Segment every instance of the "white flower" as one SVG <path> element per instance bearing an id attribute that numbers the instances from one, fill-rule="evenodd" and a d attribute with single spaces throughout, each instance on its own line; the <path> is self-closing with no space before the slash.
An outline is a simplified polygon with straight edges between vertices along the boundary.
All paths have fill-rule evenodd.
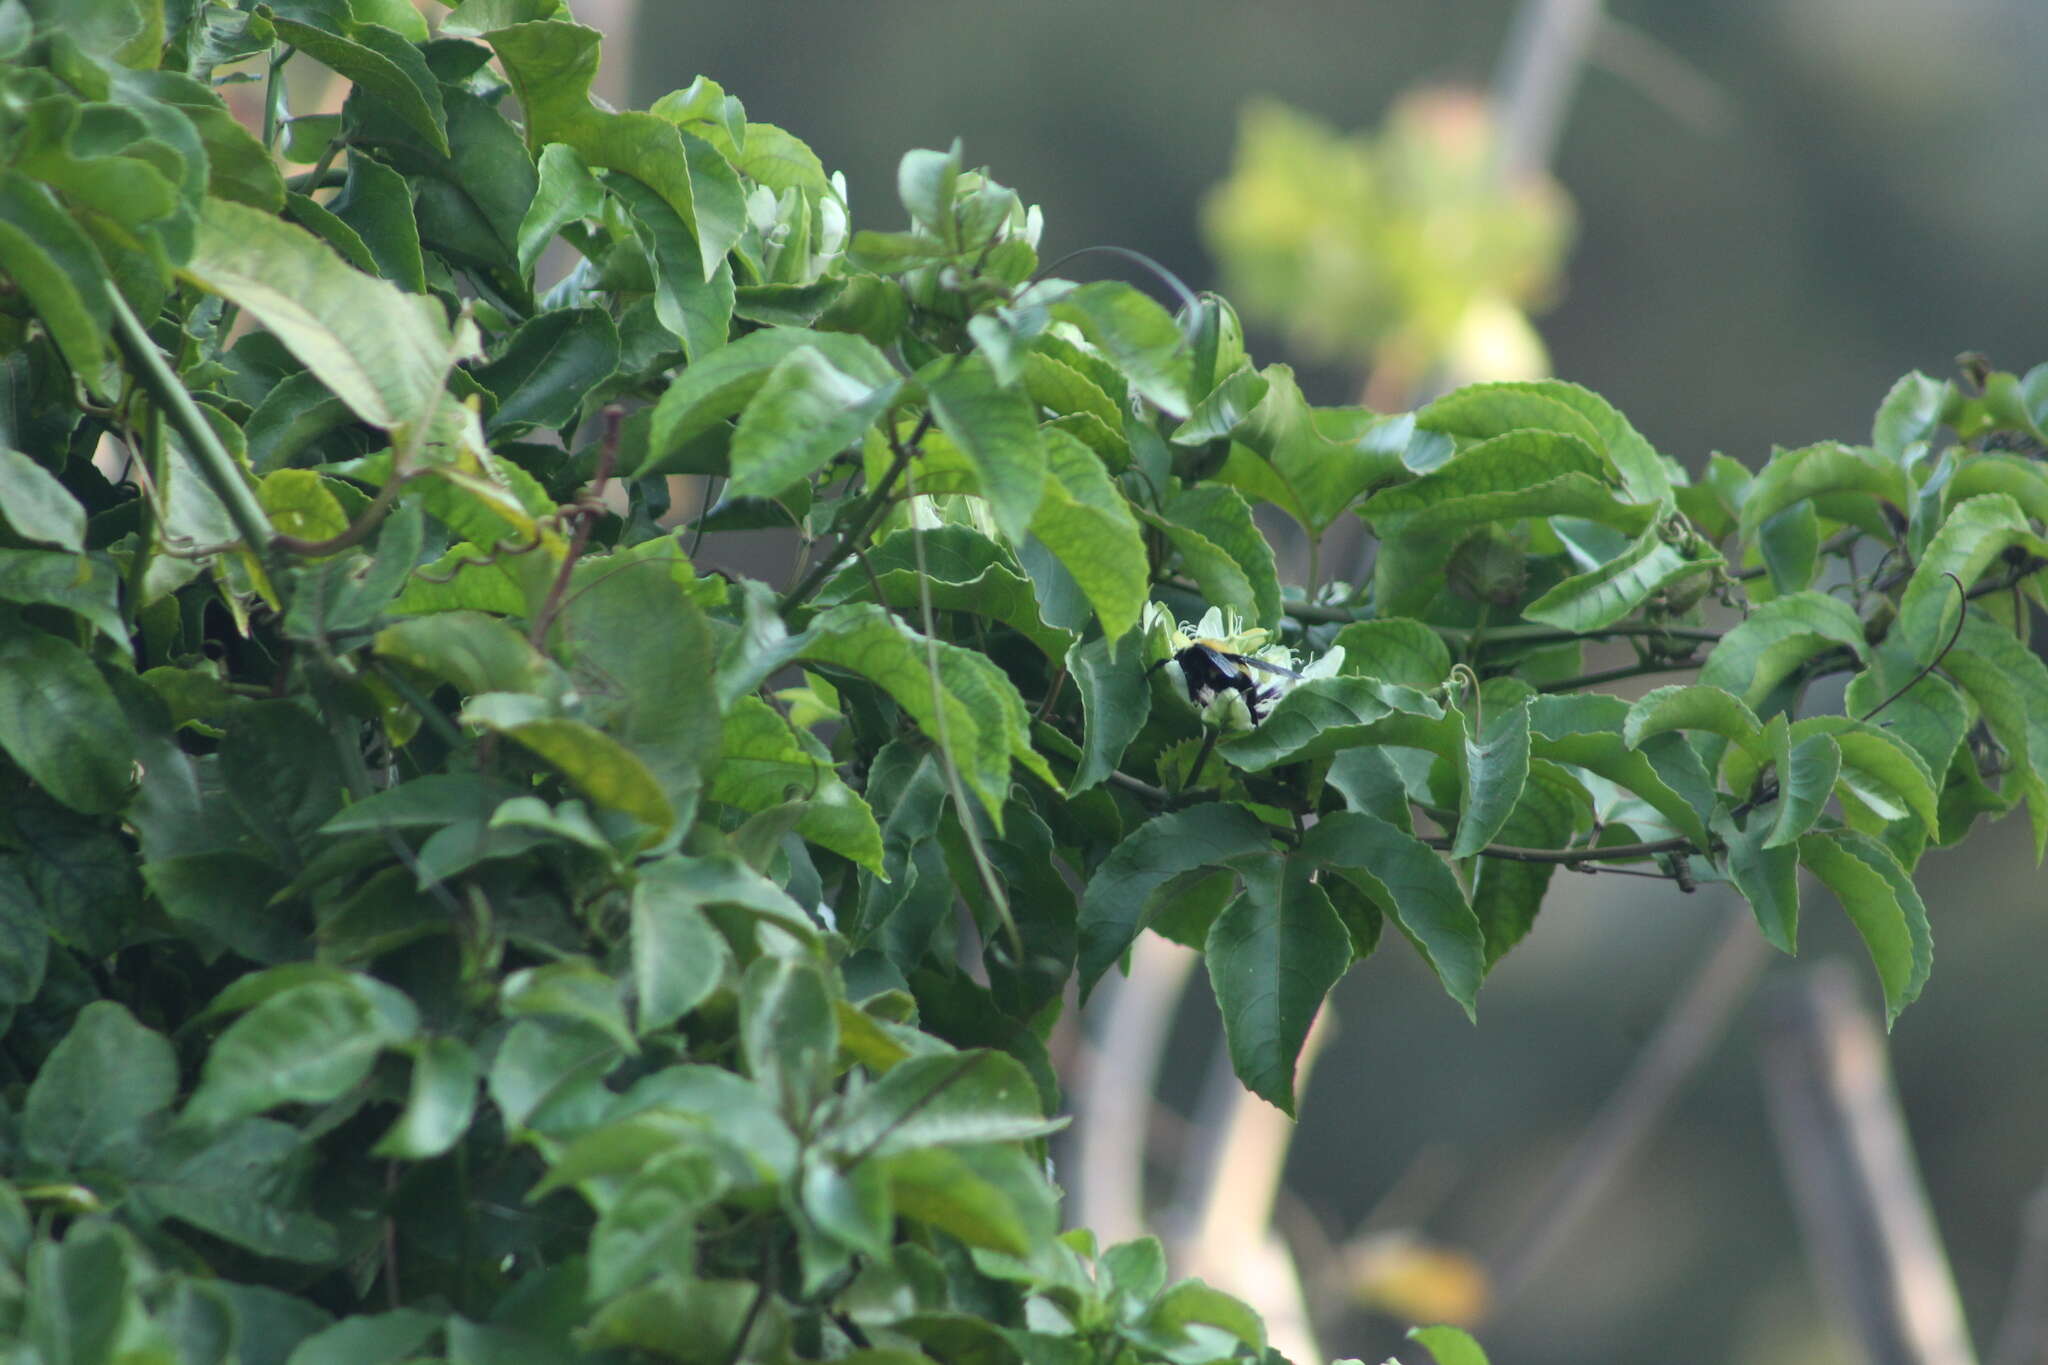
<path id="1" fill-rule="evenodd" d="M 1246 730 L 1259 723 L 1278 700 L 1303 681 L 1336 675 L 1345 657 L 1341 647 L 1303 664 L 1289 647 L 1270 641 L 1269 630 L 1246 627 L 1236 612 L 1210 606 L 1196 624 L 1176 623 L 1162 605 L 1148 602 L 1143 622 L 1147 643 L 1174 684 L 1200 712 L 1204 724 L 1225 730 Z"/>

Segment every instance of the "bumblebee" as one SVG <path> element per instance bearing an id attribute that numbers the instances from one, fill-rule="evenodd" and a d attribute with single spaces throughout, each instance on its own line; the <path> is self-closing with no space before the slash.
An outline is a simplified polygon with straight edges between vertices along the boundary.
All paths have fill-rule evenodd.
<path id="1" fill-rule="evenodd" d="M 1216 697 L 1229 690 L 1242 696 L 1253 724 L 1257 724 L 1280 693 L 1280 687 L 1256 680 L 1253 671 L 1290 679 L 1302 679 L 1302 673 L 1250 656 L 1225 650 L 1218 641 L 1196 639 L 1174 654 L 1156 662 L 1147 671 L 1147 676 L 1171 662 L 1179 666 L 1191 704 L 1204 710 Z"/>

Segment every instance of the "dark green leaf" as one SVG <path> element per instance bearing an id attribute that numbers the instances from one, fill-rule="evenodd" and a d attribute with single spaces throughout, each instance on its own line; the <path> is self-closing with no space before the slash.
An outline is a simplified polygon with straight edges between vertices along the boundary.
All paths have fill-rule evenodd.
<path id="1" fill-rule="evenodd" d="M 1339 870 L 1362 887 L 1401 928 L 1422 953 L 1451 997 L 1473 1016 L 1476 992 L 1485 973 L 1487 945 L 1480 923 L 1451 870 L 1435 852 L 1398 827 L 1367 813 L 1353 811 L 1325 815 L 1300 843 L 1300 856 Z"/>
<path id="2" fill-rule="evenodd" d="M 110 690 L 86 655 L 73 644 L 14 623 L 0 630 L 0 748 L 53 798 L 74 810 L 100 814 L 120 809 L 132 794 L 134 756 L 132 734 Z"/>
<path id="3" fill-rule="evenodd" d="M 110 1001 L 95 1001 L 81 1010 L 68 1033 L 44 1061 L 28 1090 L 21 1117 L 21 1139 L 28 1161 L 48 1173 L 83 1172 L 124 1145 L 144 1138 L 143 1122 L 172 1105 L 179 1085 L 177 1062 L 168 1040 L 139 1024 L 125 1007 Z"/>
<path id="4" fill-rule="evenodd" d="M 1031 526 L 1046 484 L 1047 459 L 1031 402 L 1024 394 L 1002 387 L 986 361 L 976 356 L 938 360 L 921 375 L 936 422 L 973 466 L 998 527 L 1013 544 L 1021 541 Z"/>
<path id="5" fill-rule="evenodd" d="M 741 989 L 741 1043 L 750 1076 L 782 1095 L 786 1113 L 801 1116 L 817 1101 L 829 1080 L 838 1049 L 837 1019 L 825 979 L 815 964 L 795 959 L 762 956 L 747 970 Z"/>
<path id="6" fill-rule="evenodd" d="M 1123 955 L 1141 929 L 1145 905 L 1152 891 L 1169 879 L 1194 868 L 1217 865 L 1230 858 L 1268 850 L 1274 836 L 1242 806 L 1212 804 L 1154 818 L 1125 838 L 1097 869 L 1084 894 L 1079 911 L 1080 946 L 1078 967 L 1083 998 Z"/>
<path id="7" fill-rule="evenodd" d="M 289 1101 L 320 1103 L 337 1098 L 363 1080 L 382 1048 L 407 1041 L 385 1019 L 368 993 L 352 981 L 309 981 L 269 997 L 234 1021 L 208 1051 L 198 1088 L 184 1108 L 184 1119 L 197 1124 L 218 1126 Z"/>
<path id="8" fill-rule="evenodd" d="M 32 542 L 54 545 L 75 555 L 82 551 L 86 514 L 59 480 L 28 456 L 0 445 L 0 517 L 19 537 Z"/>
<path id="9" fill-rule="evenodd" d="M 1482 737 L 1467 736 L 1464 742 L 1464 762 L 1459 769 L 1461 787 L 1459 817 L 1451 854 L 1455 858 L 1470 857 L 1491 842 L 1519 800 L 1528 776 L 1530 756 L 1529 710 L 1525 703 L 1488 717 Z"/>
<path id="10" fill-rule="evenodd" d="M 1064 662 L 1073 678 L 1082 701 L 1085 724 L 1081 757 L 1068 787 L 1074 796 L 1106 780 L 1149 715 L 1151 694 L 1138 663 L 1136 641 L 1130 641 L 1118 652 L 1109 638 L 1102 635 L 1071 647 Z"/>
<path id="11" fill-rule="evenodd" d="M 1235 1072 L 1249 1089 L 1293 1116 L 1296 1060 L 1325 995 L 1350 965 L 1351 937 L 1321 887 L 1313 881 L 1314 862 L 1266 854 L 1236 862 L 1245 889 L 1212 925 L 1204 951 Z"/>
<path id="12" fill-rule="evenodd" d="M 405 1111 L 371 1150 L 374 1155 L 413 1160 L 432 1159 L 450 1150 L 469 1128 L 477 1096 L 479 1064 L 470 1047 L 458 1038 L 442 1036 L 423 1039 L 413 1046 L 411 1088 Z"/>
<path id="13" fill-rule="evenodd" d="M 517 329 L 505 343 L 494 360 L 472 372 L 475 379 L 498 400 L 487 427 L 494 436 L 533 427 L 562 427 L 577 417 L 585 397 L 613 374 L 620 360 L 618 331 L 604 309 L 580 308 L 540 313 Z"/>

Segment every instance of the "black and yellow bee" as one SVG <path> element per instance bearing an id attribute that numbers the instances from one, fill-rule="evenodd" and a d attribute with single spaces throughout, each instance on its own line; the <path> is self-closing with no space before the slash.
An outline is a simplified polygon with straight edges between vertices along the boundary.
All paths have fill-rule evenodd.
<path id="1" fill-rule="evenodd" d="M 1224 691 L 1233 691 L 1242 696 L 1253 723 L 1257 724 L 1282 690 L 1273 683 L 1261 683 L 1251 675 L 1254 670 L 1279 677 L 1300 680 L 1303 674 L 1258 658 L 1226 650 L 1215 640 L 1195 639 L 1174 654 L 1155 662 L 1147 671 L 1148 675 L 1170 662 L 1179 665 L 1191 704 L 1202 709 Z"/>

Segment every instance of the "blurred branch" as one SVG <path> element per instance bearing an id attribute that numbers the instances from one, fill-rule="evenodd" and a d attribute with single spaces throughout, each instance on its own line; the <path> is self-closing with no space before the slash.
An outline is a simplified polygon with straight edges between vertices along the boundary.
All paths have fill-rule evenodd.
<path id="1" fill-rule="evenodd" d="M 2023 1220 L 2020 1250 L 2015 1262 L 2005 1310 L 1989 1359 L 1990 1365 L 2039 1365 L 2048 1359 L 2048 1184 L 2044 1184 L 2028 1199 Z"/>
<path id="2" fill-rule="evenodd" d="M 1143 1200 L 1145 1135 L 1154 1110 L 1157 1073 L 1178 1004 L 1198 953 L 1157 935 L 1144 933 L 1133 946 L 1129 977 L 1113 981 L 1109 1000 L 1103 1010 L 1097 1048 L 1076 1098 L 1079 1113 L 1076 1173 L 1078 1192 L 1070 1200 L 1075 1224 L 1094 1229 L 1105 1246 L 1128 1240 L 1148 1232 Z"/>
<path id="3" fill-rule="evenodd" d="M 1867 1359 L 1880 1365 L 1973 1365 L 1975 1358 L 1944 1249 L 1918 1176 L 1877 1024 L 1859 1004 L 1848 967 L 1829 962 L 1771 1001 L 1763 1058 L 1767 1105 L 1810 1263 Z"/>
<path id="4" fill-rule="evenodd" d="M 1724 134 L 1735 121 L 1735 105 L 1722 87 L 1642 28 L 1609 14 L 1601 16 L 1592 36 L 1590 59 L 1699 136 L 1708 137 Z"/>
<path id="5" fill-rule="evenodd" d="M 1324 1359 L 1316 1343 L 1304 1275 L 1272 1224 L 1295 1121 L 1243 1087 L 1219 1046 L 1219 1064 L 1212 1070 L 1197 1118 L 1197 1130 L 1215 1138 L 1185 1168 L 1179 1203 L 1189 1217 L 1190 1232 L 1173 1251 L 1184 1270 L 1246 1300 L 1264 1317 L 1272 1345 L 1293 1361 Z M 1305 1093 L 1312 1064 L 1335 1028 L 1327 1002 L 1316 1014 L 1296 1062 L 1295 1093 Z"/>
<path id="6" fill-rule="evenodd" d="M 1600 0 L 1525 0 L 1518 10 L 1496 78 L 1494 98 L 1499 134 L 1495 165 L 1500 179 L 1509 183 L 1542 172 L 1551 161 L 1602 10 Z"/>
<path id="7" fill-rule="evenodd" d="M 1495 1314 L 1517 1296 L 1568 1239 L 1617 1178 L 1660 1119 L 1680 1085 L 1696 1070 L 1750 991 L 1770 954 L 1745 905 L 1738 900 L 1725 911 L 1721 940 L 1670 1009 L 1624 1079 L 1594 1119 L 1539 1200 L 1489 1260 Z"/>

